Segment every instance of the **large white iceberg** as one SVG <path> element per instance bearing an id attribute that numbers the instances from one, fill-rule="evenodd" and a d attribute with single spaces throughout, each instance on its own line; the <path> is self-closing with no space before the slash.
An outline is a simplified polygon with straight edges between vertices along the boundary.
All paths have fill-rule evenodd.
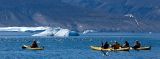
<path id="1" fill-rule="evenodd" d="M 31 35 L 34 36 L 49 36 L 53 35 L 52 29 L 50 28 L 47 29 L 43 32 L 37 34 Z"/>
<path id="2" fill-rule="evenodd" d="M 43 32 L 37 34 L 31 35 L 34 36 L 54 36 L 54 34 L 55 34 L 62 28 L 54 28 L 54 29 L 50 27 L 50 28 L 47 29 Z"/>
<path id="3" fill-rule="evenodd" d="M 37 34 L 31 35 L 34 36 L 49 36 L 62 37 L 74 36 L 75 35 L 69 35 L 72 33 L 76 34 L 75 33 L 75 32 L 68 30 L 70 29 L 64 29 L 59 27 L 57 28 L 49 28 L 47 29 L 43 32 Z M 75 36 L 78 36 L 77 34 L 79 33 L 77 33 Z"/>

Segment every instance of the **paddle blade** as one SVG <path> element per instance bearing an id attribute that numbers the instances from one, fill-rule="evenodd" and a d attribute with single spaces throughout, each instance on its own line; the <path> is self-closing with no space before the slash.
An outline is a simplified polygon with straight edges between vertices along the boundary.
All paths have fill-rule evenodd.
<path id="1" fill-rule="evenodd" d="M 22 49 L 25 49 L 27 47 L 23 46 L 22 45 Z"/>

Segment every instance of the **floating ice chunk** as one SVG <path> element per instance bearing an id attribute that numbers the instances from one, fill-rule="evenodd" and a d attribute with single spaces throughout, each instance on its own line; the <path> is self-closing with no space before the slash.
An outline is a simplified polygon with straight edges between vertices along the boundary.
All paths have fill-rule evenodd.
<path id="1" fill-rule="evenodd" d="M 82 33 L 85 34 L 93 32 L 97 32 L 94 30 L 86 30 Z"/>
<path id="2" fill-rule="evenodd" d="M 76 31 L 70 31 L 69 34 L 69 36 L 79 36 L 79 33 Z"/>
<path id="3" fill-rule="evenodd" d="M 50 27 L 0 27 L 0 31 L 19 31 L 20 32 L 31 31 L 44 30 L 48 29 Z"/>

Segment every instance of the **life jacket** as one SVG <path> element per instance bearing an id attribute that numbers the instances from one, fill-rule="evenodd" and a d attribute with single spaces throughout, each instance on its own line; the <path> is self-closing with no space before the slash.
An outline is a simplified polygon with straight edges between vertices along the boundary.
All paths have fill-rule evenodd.
<path id="1" fill-rule="evenodd" d="M 113 47 L 115 49 L 119 49 L 120 48 L 120 44 L 114 44 Z"/>

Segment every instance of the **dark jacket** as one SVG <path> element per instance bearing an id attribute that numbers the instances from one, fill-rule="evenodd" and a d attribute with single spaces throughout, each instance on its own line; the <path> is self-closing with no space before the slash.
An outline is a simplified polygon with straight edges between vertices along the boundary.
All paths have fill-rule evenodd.
<path id="1" fill-rule="evenodd" d="M 137 41 L 134 46 L 133 48 L 136 48 L 134 49 L 139 48 L 141 47 L 141 43 Z"/>
<path id="2" fill-rule="evenodd" d="M 103 47 L 105 49 L 109 48 L 109 45 L 107 41 Z"/>
<path id="3" fill-rule="evenodd" d="M 126 41 L 123 46 L 123 48 L 129 47 L 130 46 L 128 42 Z"/>
<path id="4" fill-rule="evenodd" d="M 37 48 L 38 46 L 36 42 L 37 41 L 33 41 L 32 46 L 31 44 L 31 48 Z"/>

